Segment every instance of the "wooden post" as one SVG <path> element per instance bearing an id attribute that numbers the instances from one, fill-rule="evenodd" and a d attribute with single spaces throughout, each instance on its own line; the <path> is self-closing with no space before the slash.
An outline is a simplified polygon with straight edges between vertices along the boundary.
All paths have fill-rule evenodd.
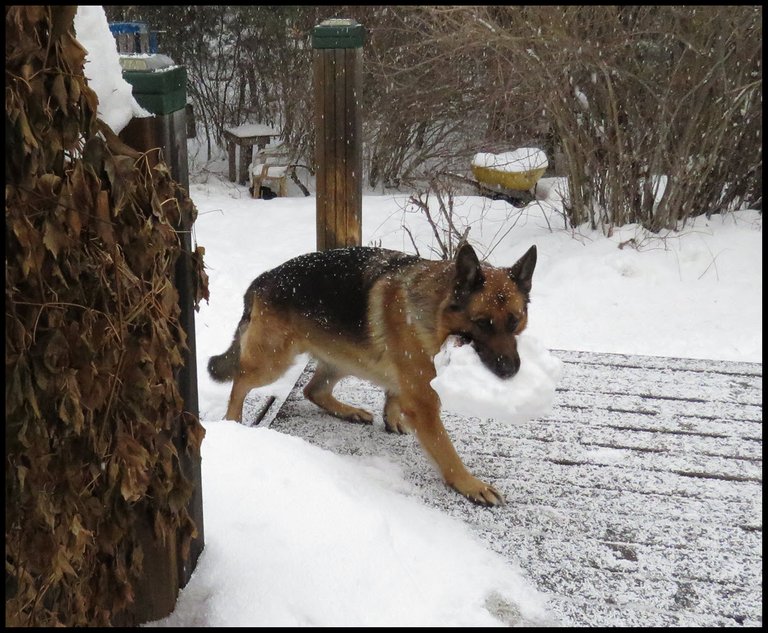
<path id="1" fill-rule="evenodd" d="M 230 182 L 235 182 L 237 177 L 236 172 L 236 146 L 234 140 L 230 139 L 227 141 L 228 157 L 228 167 L 229 169 L 228 174 Z"/>
<path id="2" fill-rule="evenodd" d="M 188 415 L 199 416 L 197 383 L 196 347 L 194 320 L 194 286 L 190 259 L 192 218 L 184 214 L 176 228 L 180 239 L 182 252 L 176 264 L 173 281 L 179 293 L 180 314 L 179 322 L 187 337 L 188 349 L 183 352 L 184 365 L 180 368 L 176 377 L 185 410 L 180 416 L 171 438 L 178 452 L 180 468 L 184 477 L 193 483 L 194 491 L 186 508 L 197 526 L 198 536 L 191 542 L 189 557 L 185 560 L 180 550 L 181 544 L 174 535 L 164 544 L 156 542 L 149 514 L 142 535 L 142 544 L 145 549 L 145 571 L 141 582 L 135 588 L 136 602 L 123 618 L 126 623 L 132 625 L 165 617 L 173 610 L 179 587 L 184 587 L 189 581 L 204 547 L 204 532 L 201 463 L 199 456 L 189 455 L 186 451 L 185 425 L 182 417 Z M 157 98 L 150 102 L 155 110 L 155 116 L 131 120 L 120 134 L 120 138 L 135 149 L 149 153 L 152 160 L 164 159 L 174 179 L 188 191 L 189 185 L 186 130 L 186 110 L 184 103 Z M 150 109 L 150 105 L 141 102 L 144 93 L 138 92 L 134 83 L 134 95 L 145 108 Z M 159 86 L 154 93 L 166 97 L 165 86 Z M 181 89 L 186 94 L 186 73 Z"/>
<path id="3" fill-rule="evenodd" d="M 316 142 L 315 163 L 316 168 L 317 250 L 324 250 L 361 244 L 362 172 L 362 125 L 360 101 L 362 97 L 362 50 L 364 31 L 362 26 L 353 20 L 336 19 L 325 21 L 313 29 Z"/>
<path id="4" fill-rule="evenodd" d="M 240 162 L 238 172 L 238 184 L 245 185 L 249 179 L 249 170 L 252 160 L 253 146 L 248 144 L 244 143 L 240 145 Z"/>

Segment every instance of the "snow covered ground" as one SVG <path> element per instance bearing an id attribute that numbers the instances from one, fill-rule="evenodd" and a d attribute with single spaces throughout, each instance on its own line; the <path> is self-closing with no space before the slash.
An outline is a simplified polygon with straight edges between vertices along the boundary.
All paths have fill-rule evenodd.
<path id="1" fill-rule="evenodd" d="M 180 595 L 174 614 L 154 624 L 169 626 L 361 626 L 410 625 L 461 626 L 546 624 L 552 621 L 544 597 L 515 568 L 487 548 L 460 522 L 422 504 L 385 455 L 375 460 L 352 460 L 275 431 L 222 421 L 229 386 L 214 384 L 204 372 L 208 357 L 226 350 L 241 314 L 243 293 L 253 277 L 289 258 L 315 249 L 315 200 L 294 195 L 269 201 L 251 199 L 246 188 L 226 182 L 224 163 L 191 168 L 191 194 L 200 212 L 193 237 L 206 248 L 205 260 L 210 277 L 210 303 L 202 305 L 196 323 L 201 418 L 207 431 L 202 451 L 205 546 L 192 579 Z M 538 248 L 538 264 L 534 276 L 528 333 L 548 348 L 762 362 L 762 215 L 753 210 L 694 220 L 681 231 L 652 236 L 632 225 L 615 231 L 610 238 L 586 228 L 564 229 L 557 180 L 544 180 L 539 200 L 522 210 L 478 197 L 457 198 L 456 211 L 461 222 L 471 226 L 470 240 L 493 265 L 511 265 L 534 243 Z M 101 97 L 100 113 L 118 131 L 135 111 L 114 62 L 115 45 L 99 7 L 81 7 L 75 27 L 89 52 L 86 74 Z M 366 195 L 363 202 L 363 243 L 413 251 L 403 226 L 408 226 L 425 256 L 434 240 L 424 219 L 407 205 L 409 193 Z M 301 369 L 299 365 L 281 382 L 258 391 L 266 393 L 286 392 Z"/>
<path id="2" fill-rule="evenodd" d="M 422 505 L 385 454 L 373 462 L 339 456 L 269 429 L 248 428 L 222 420 L 230 385 L 215 384 L 202 372 L 199 377 L 200 408 L 207 434 L 203 447 L 203 467 L 206 546 L 189 586 L 181 593 L 175 613 L 160 623 L 167 625 L 317 625 L 333 626 L 543 624 L 553 621 L 544 598 L 517 570 L 483 547 L 465 525 Z M 587 228 L 564 230 L 556 180 L 544 180 L 540 200 L 519 211 L 502 202 L 475 197 L 457 198 L 456 213 L 472 228 L 469 235 L 479 252 L 496 265 L 512 264 L 534 243 L 539 253 L 533 284 L 528 333 L 550 350 L 565 349 L 762 362 L 762 216 L 754 210 L 696 220 L 680 231 L 654 236 L 635 226 L 624 227 L 608 237 Z M 200 212 L 194 237 L 205 249 L 212 297 L 197 316 L 198 367 L 204 368 L 209 356 L 226 350 L 241 314 L 243 292 L 255 276 L 291 257 L 315 249 L 315 200 L 298 195 L 268 201 L 251 199 L 246 189 L 223 180 L 219 171 L 198 177 L 190 190 Z M 363 243 L 413 251 L 402 225 L 407 224 L 424 256 L 434 242 L 428 224 L 407 205 L 409 194 L 363 196 Z M 254 391 L 266 395 L 286 392 L 302 368 L 299 364 L 280 383 Z"/>

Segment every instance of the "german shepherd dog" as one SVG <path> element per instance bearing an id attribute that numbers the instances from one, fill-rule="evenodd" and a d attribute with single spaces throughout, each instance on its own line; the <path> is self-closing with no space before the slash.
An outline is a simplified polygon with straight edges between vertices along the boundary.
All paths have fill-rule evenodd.
<path id="1" fill-rule="evenodd" d="M 245 396 L 251 389 L 274 382 L 290 367 L 296 355 L 307 352 L 317 360 L 317 369 L 303 392 L 309 400 L 333 415 L 351 422 L 371 424 L 372 413 L 338 401 L 331 392 L 342 377 L 353 374 L 385 389 L 384 419 L 386 431 L 397 433 L 414 432 L 424 450 L 435 462 L 447 484 L 476 503 L 484 505 L 503 504 L 503 497 L 494 487 L 474 477 L 462 463 L 440 419 L 440 400 L 429 384 L 436 374 L 433 359 L 448 335 L 459 335 L 471 341 L 485 366 L 501 378 L 513 377 L 521 366 L 515 338 L 526 326 L 531 281 L 538 254 L 534 245 L 510 269 L 481 264 L 473 248 L 466 243 L 458 250 L 455 261 L 433 261 L 383 248 L 353 247 L 311 253 L 294 258 L 254 279 L 245 294 L 244 312 L 229 350 L 209 360 L 208 370 L 214 381 L 234 381 L 225 418 L 240 421 Z"/>

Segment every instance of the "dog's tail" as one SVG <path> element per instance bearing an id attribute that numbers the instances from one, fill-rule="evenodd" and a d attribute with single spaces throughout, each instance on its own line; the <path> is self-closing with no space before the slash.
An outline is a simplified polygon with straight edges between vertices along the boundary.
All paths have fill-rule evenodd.
<path id="1" fill-rule="evenodd" d="M 207 368 L 209 374 L 214 381 L 219 382 L 227 382 L 233 380 L 239 370 L 240 358 L 240 340 L 242 335 L 248 326 L 249 322 L 252 300 L 251 292 L 247 292 L 246 296 L 244 313 L 234 335 L 232 343 L 228 349 L 222 354 L 210 357 Z"/>
<path id="2" fill-rule="evenodd" d="M 208 366 L 208 372 L 212 379 L 217 382 L 227 382 L 233 380 L 239 368 L 240 352 L 240 328 L 238 327 L 235 336 L 231 345 L 223 354 L 214 356 L 209 359 Z"/>

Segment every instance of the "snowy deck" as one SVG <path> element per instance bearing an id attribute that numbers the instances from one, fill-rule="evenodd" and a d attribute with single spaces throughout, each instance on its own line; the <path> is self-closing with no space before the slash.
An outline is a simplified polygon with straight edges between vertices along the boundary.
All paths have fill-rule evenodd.
<path id="1" fill-rule="evenodd" d="M 565 364 L 553 413 L 545 418 L 514 426 L 444 415 L 445 425 L 470 471 L 495 485 L 506 495 L 507 505 L 493 510 L 475 506 L 445 487 L 413 437 L 385 434 L 381 414 L 384 393 L 366 383 L 348 377 L 335 390 L 339 399 L 368 408 L 377 414 L 373 427 L 347 423 L 323 414 L 300 394 L 310 375 L 306 369 L 288 398 L 264 418 L 272 427 L 341 454 L 376 455 L 396 462 L 424 501 L 463 521 L 490 547 L 520 567 L 533 585 L 549 596 L 551 611 L 562 623 L 583 626 L 687 626 L 762 625 L 762 366 L 757 364 L 555 351 Z"/>

